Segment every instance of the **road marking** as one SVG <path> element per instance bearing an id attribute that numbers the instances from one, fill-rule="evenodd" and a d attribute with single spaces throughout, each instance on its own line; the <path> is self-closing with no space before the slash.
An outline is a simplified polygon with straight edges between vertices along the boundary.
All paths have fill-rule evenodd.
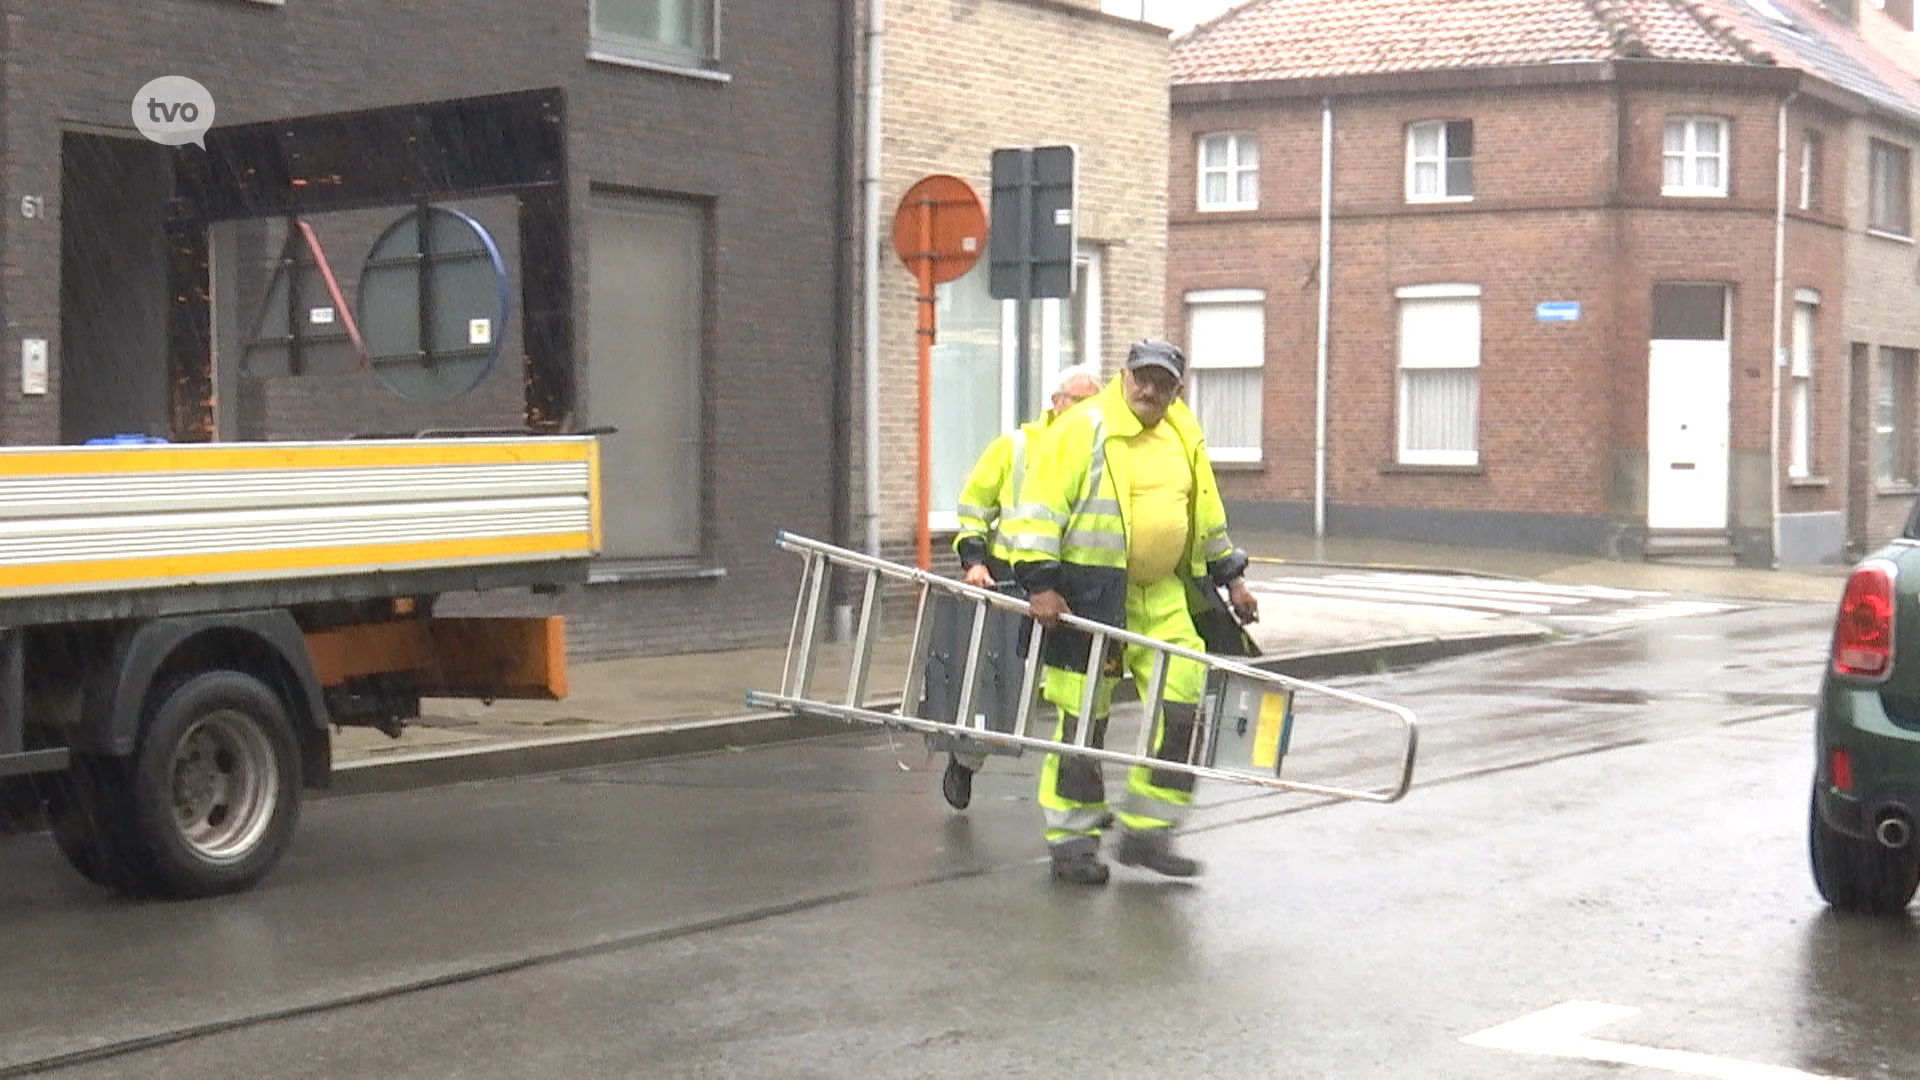
<path id="1" fill-rule="evenodd" d="M 1720 1080 L 1839 1080 L 1795 1069 L 1690 1052 L 1649 1047 L 1589 1038 L 1584 1033 L 1636 1014 L 1640 1009 L 1596 1002 L 1575 1001 L 1566 1002 L 1461 1038 L 1463 1043 L 1527 1054 L 1622 1064 Z"/>

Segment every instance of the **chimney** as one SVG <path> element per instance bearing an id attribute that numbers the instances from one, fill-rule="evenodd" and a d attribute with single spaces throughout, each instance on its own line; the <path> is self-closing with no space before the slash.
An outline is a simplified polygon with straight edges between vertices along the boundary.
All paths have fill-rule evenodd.
<path id="1" fill-rule="evenodd" d="M 1915 7 L 1914 0 L 1884 0 L 1883 9 L 1886 15 L 1904 29 L 1910 31 L 1915 30 Z"/>

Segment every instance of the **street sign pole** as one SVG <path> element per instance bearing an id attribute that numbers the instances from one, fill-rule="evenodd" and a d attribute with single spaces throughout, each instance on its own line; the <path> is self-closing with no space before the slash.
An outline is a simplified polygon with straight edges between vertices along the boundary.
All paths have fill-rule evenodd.
<path id="1" fill-rule="evenodd" d="M 923 571 L 931 568 L 931 412 L 932 350 L 937 335 L 936 286 L 959 278 L 971 268 L 986 248 L 987 215 L 985 206 L 964 179 L 946 174 L 935 174 L 922 178 L 902 197 L 894 219 L 895 254 L 915 276 L 917 316 L 917 364 L 918 368 L 916 512 L 915 538 L 917 567 Z"/>
<path id="2" fill-rule="evenodd" d="M 934 270 L 933 225 L 936 208 L 935 200 L 924 197 L 918 215 L 920 252 L 916 274 L 919 289 L 917 336 L 918 362 L 918 457 L 916 535 L 916 564 L 922 571 L 931 567 L 930 531 L 931 497 L 931 404 L 932 348 L 936 334 L 936 318 Z"/>

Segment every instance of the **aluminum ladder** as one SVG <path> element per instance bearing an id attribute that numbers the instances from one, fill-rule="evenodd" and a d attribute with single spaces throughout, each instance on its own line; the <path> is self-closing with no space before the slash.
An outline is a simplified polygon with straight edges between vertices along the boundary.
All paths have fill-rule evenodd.
<path id="1" fill-rule="evenodd" d="M 1059 624 L 1092 636 L 1088 675 L 1093 676 L 1109 642 L 1150 650 L 1155 656 L 1141 704 L 1148 719 L 1159 713 L 1169 659 L 1179 657 L 1204 665 L 1207 676 L 1193 739 L 1177 759 L 1151 756 L 1152 722 L 1142 723 L 1131 752 L 1088 745 L 1094 724 L 1080 723 L 1069 742 L 1029 734 L 1040 696 L 1043 632 L 1037 625 L 1023 659 L 1016 704 L 1011 717 L 975 709 L 982 664 L 982 642 L 990 608 L 1028 617 L 1028 604 L 1022 599 L 783 531 L 775 546 L 802 555 L 804 565 L 780 692 L 749 691 L 749 706 L 971 740 L 986 749 L 1015 753 L 1028 748 L 1193 775 L 1197 778 L 1349 800 L 1389 803 L 1402 799 L 1411 786 L 1418 741 L 1418 717 L 1403 706 L 1272 672 L 1232 659 L 1201 653 L 1069 614 Z M 1352 787 L 1290 779 L 1280 775 L 1295 722 L 1296 697 L 1332 699 L 1365 712 L 1387 713 L 1399 738 L 1393 781 L 1381 787 Z M 941 596 L 971 605 L 971 621 L 953 720 L 920 716 L 933 611 Z M 883 588 L 889 582 L 917 587 L 918 597 L 899 709 L 891 711 L 868 700 Z M 833 701 L 812 693 L 830 584 L 836 569 L 863 581 L 844 692 Z M 1097 679 L 1089 676 L 1078 716 L 1092 712 Z"/>

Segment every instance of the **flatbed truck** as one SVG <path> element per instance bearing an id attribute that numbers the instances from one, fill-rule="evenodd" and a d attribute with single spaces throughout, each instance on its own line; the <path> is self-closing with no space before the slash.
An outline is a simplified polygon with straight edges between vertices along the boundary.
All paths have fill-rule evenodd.
<path id="1" fill-rule="evenodd" d="M 442 617 L 434 609 L 442 595 L 508 589 L 553 592 L 584 581 L 601 543 L 598 450 L 593 435 L 0 448 L 0 784 L 30 785 L 53 840 L 80 875 L 128 895 L 188 898 L 240 891 L 260 882 L 289 847 L 305 791 L 329 780 L 332 733 L 341 726 L 373 726 L 395 734 L 432 697 L 553 699 L 566 695 L 564 626 L 560 617 Z"/>

